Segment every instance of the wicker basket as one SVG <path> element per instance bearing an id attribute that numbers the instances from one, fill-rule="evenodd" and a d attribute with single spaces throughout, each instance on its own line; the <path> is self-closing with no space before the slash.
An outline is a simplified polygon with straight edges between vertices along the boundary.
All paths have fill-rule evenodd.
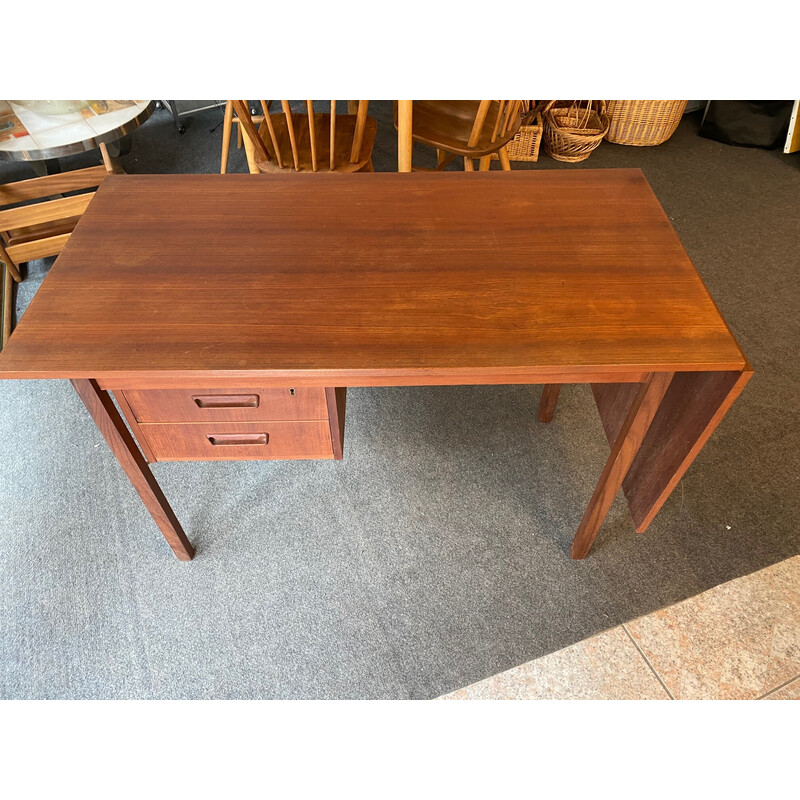
<path id="1" fill-rule="evenodd" d="M 609 129 L 605 137 L 608 141 L 620 144 L 639 146 L 659 145 L 669 139 L 676 129 L 689 102 L 685 100 L 608 100 Z"/>
<path id="2" fill-rule="evenodd" d="M 544 107 L 543 114 L 544 128 L 543 139 L 546 152 L 555 159 L 564 162 L 575 163 L 585 160 L 601 142 L 609 127 L 605 101 L 600 100 L 583 107 L 573 102 L 551 101 Z"/>
<path id="3" fill-rule="evenodd" d="M 522 114 L 522 122 L 518 132 L 515 136 L 506 146 L 510 161 L 534 162 L 538 161 L 540 147 L 543 131 L 543 122 L 541 113 L 536 105 L 529 105 Z M 493 154 L 491 158 L 496 159 L 498 154 Z M 523 101 L 529 103 L 534 101 Z"/>

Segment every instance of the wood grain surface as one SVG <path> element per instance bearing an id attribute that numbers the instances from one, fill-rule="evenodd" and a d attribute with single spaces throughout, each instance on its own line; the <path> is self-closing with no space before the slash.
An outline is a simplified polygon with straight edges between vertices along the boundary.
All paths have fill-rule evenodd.
<path id="1" fill-rule="evenodd" d="M 204 422 L 221 420 L 227 421 L 300 420 L 319 420 L 328 418 L 327 400 L 324 388 L 291 388 L 269 389 L 239 387 L 222 390 L 210 388 L 174 390 L 127 390 L 124 395 L 139 422 Z"/>
<path id="2" fill-rule="evenodd" d="M 0 356 L 0 378 L 94 378 L 104 387 L 217 386 L 222 374 L 230 386 L 296 385 L 345 386 L 643 380 L 651 371 L 742 371 L 746 361 L 640 170 L 541 171 L 513 173 L 306 175 L 110 175 L 103 183 Z"/>
<path id="3" fill-rule="evenodd" d="M 329 420 L 311 421 L 220 422 L 212 423 L 160 424 L 142 423 L 139 428 L 147 441 L 157 461 L 171 461 L 303 459 L 330 459 L 334 457 Z"/>

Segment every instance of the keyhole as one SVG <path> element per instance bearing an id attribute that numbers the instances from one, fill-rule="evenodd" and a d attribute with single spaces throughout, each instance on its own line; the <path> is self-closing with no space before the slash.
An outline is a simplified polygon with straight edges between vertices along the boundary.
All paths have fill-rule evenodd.
<path id="1" fill-rule="evenodd" d="M 294 388 L 290 388 L 289 390 L 290 396 L 295 396 L 295 390 Z"/>

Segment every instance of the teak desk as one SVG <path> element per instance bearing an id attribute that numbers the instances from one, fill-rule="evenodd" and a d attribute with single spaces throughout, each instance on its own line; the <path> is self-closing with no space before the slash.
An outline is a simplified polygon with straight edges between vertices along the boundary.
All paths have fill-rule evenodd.
<path id="1" fill-rule="evenodd" d="M 69 378 L 176 555 L 189 561 L 194 551 L 149 468 L 148 460 L 342 458 L 346 386 L 544 384 L 539 419 L 551 420 L 560 383 L 590 383 L 612 451 L 572 544 L 572 557 L 586 556 L 620 486 L 624 489 L 637 532 L 645 530 L 753 372 L 640 170 L 539 171 L 535 172 L 426 174 L 110 176 L 101 186 L 0 357 L 0 378 Z M 113 392 L 131 431 L 108 393 Z"/>

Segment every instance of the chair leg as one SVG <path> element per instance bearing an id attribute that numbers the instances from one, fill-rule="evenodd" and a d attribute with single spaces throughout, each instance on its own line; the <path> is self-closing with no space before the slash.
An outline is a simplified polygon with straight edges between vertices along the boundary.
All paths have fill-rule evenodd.
<path id="1" fill-rule="evenodd" d="M 506 171 L 510 171 L 511 167 L 510 160 L 508 154 L 507 149 L 504 145 L 498 152 L 498 155 L 502 169 Z"/>
<path id="2" fill-rule="evenodd" d="M 243 134 L 241 124 L 237 124 L 237 149 L 241 149 L 243 145 Z"/>
<path id="3" fill-rule="evenodd" d="M 479 171 L 489 171 L 491 163 L 491 156 L 485 156 L 480 158 L 479 163 Z"/>
<path id="4" fill-rule="evenodd" d="M 8 269 L 12 278 L 17 282 L 21 282 L 22 278 L 17 266 L 10 257 L 5 249 L 1 239 L 0 241 L 0 263 L 4 264 Z"/>
<path id="5" fill-rule="evenodd" d="M 232 100 L 227 100 L 225 108 L 222 135 L 222 144 L 221 159 L 220 174 L 226 174 L 228 161 L 229 157 L 230 143 L 233 124 L 233 109 Z"/>
<path id="6" fill-rule="evenodd" d="M 248 166 L 249 173 L 254 174 L 258 174 L 261 172 L 255 162 L 254 150 L 253 146 L 248 138 L 244 143 L 244 147 Z M 239 129 L 241 132 L 241 125 L 239 125 Z"/>
<path id="7" fill-rule="evenodd" d="M 474 171 L 474 164 L 472 159 L 464 156 L 464 167 L 465 171 Z"/>
<path id="8" fill-rule="evenodd" d="M 104 165 L 108 173 L 113 174 L 125 174 L 123 169 L 117 159 L 113 158 L 110 154 L 106 144 L 100 143 L 99 147 Z"/>
<path id="9" fill-rule="evenodd" d="M 546 423 L 551 422 L 561 386 L 558 384 L 548 384 L 544 386 L 538 411 L 538 417 L 541 422 Z"/>

